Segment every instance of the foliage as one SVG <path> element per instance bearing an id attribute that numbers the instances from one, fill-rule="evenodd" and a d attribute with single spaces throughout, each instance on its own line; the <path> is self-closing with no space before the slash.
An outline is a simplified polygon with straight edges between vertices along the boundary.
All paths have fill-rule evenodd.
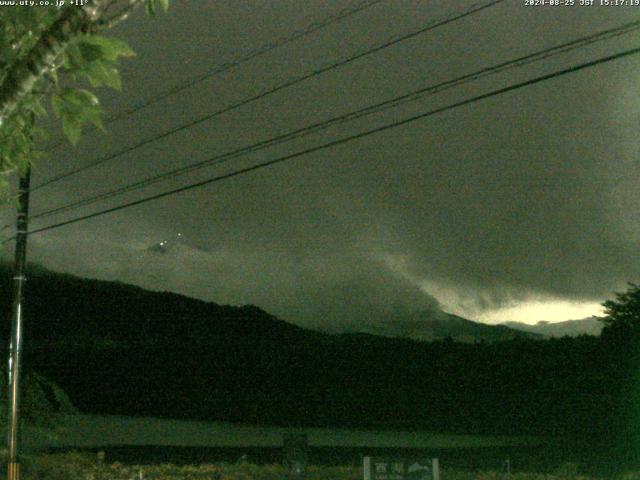
<path id="1" fill-rule="evenodd" d="M 74 144 L 79 140 L 83 126 L 90 124 L 101 128 L 101 109 L 98 98 L 92 89 L 106 87 L 121 90 L 121 81 L 117 66 L 121 58 L 134 56 L 133 50 L 124 42 L 116 38 L 99 35 L 96 28 L 85 32 L 77 32 L 66 45 L 62 55 L 36 80 L 33 88 L 20 102 L 15 112 L 0 125 L 0 196 L 6 200 L 8 193 L 7 177 L 11 174 L 24 172 L 31 163 L 42 155 L 35 146 L 46 137 L 44 130 L 38 128 L 34 118 L 47 116 L 47 103 L 50 99 L 52 111 L 61 122 L 65 136 Z M 6 80 L 9 67 L 24 62 L 45 31 L 57 21 L 66 9 L 51 6 L 0 8 L 0 81 Z M 155 15 L 158 10 L 167 11 L 169 0 L 144 0 L 145 8 L 150 15 Z M 129 14 L 128 10 L 143 0 L 125 1 L 128 6 L 120 10 L 123 19 Z M 119 0 L 112 0 L 105 11 L 119 6 Z M 103 19 L 105 28 L 111 26 L 107 19 Z M 72 5 L 65 8 L 79 8 Z"/>
<path id="2" fill-rule="evenodd" d="M 7 175 L 16 172 L 21 173 L 32 160 L 37 157 L 34 146 L 34 136 L 42 135 L 40 131 L 35 131 L 31 115 L 42 115 L 45 111 L 43 105 L 44 93 L 51 79 L 44 78 L 39 80 L 32 94 L 24 100 L 18 112 L 7 122 L 0 126 L 0 189 L 6 191 Z M 38 40 L 39 33 L 51 25 L 56 17 L 58 12 L 55 7 L 44 7 L 40 8 L 0 8 L 0 72 L 4 75 L 7 67 L 25 57 Z"/>
<path id="3" fill-rule="evenodd" d="M 259 466 L 251 463 L 229 464 L 174 465 L 170 464 L 146 465 L 125 465 L 117 463 L 98 465 L 93 457 L 83 453 L 71 452 L 70 453 L 29 456 L 23 459 L 23 479 L 28 480 L 59 480 L 80 479 L 103 480 L 145 479 L 152 480 L 281 480 L 287 477 L 287 470 L 279 465 L 265 465 Z M 310 466 L 304 480 L 357 480 L 362 477 L 358 468 L 346 467 L 320 467 Z M 5 471 L 6 456 L 0 459 L 0 470 Z"/>
<path id="4" fill-rule="evenodd" d="M 78 413 L 70 399 L 60 387 L 43 376 L 33 373 L 27 375 L 23 383 L 21 399 L 21 418 L 32 426 L 47 428 L 55 426 L 57 416 L 63 414 Z M 0 425 L 4 425 L 7 417 L 7 403 L 6 370 L 0 370 Z"/>
<path id="5" fill-rule="evenodd" d="M 149 0 L 145 2 L 145 8 L 146 12 L 150 15 L 155 15 L 158 10 L 163 10 L 161 11 L 167 12 L 169 5 L 169 0 Z"/>
<path id="6" fill-rule="evenodd" d="M 603 303 L 605 310 L 606 316 L 601 319 L 605 324 L 605 329 L 603 333 L 606 335 L 615 332 L 632 337 L 636 337 L 640 336 L 640 285 L 630 283 L 628 289 L 624 292 L 615 293 L 615 300 L 608 300 Z"/>
<path id="7" fill-rule="evenodd" d="M 636 464 L 640 464 L 640 411 L 637 400 L 640 393 L 640 286 L 630 282 L 626 291 L 616 293 L 614 298 L 603 303 L 605 310 L 606 316 L 600 319 L 605 325 L 601 334 L 602 343 L 610 352 L 608 358 L 602 359 L 611 366 L 609 376 L 610 384 L 614 386 L 612 390 L 616 392 L 616 407 L 618 411 L 616 424 L 612 424 L 612 430 L 616 430 L 616 449 L 613 453 L 619 458 L 625 458 Z"/>

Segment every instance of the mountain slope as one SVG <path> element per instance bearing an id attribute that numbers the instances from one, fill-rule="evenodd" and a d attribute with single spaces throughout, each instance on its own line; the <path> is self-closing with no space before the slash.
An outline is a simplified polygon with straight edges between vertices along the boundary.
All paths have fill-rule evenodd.
<path id="1" fill-rule="evenodd" d="M 598 411 L 602 384 L 592 370 L 611 364 L 594 355 L 598 339 L 582 338 L 569 343 L 530 341 L 525 333 L 517 342 L 471 342 L 481 334 L 487 339 L 514 337 L 513 330 L 483 325 L 438 312 L 433 318 L 423 312 L 379 325 L 361 325 L 396 338 L 363 333 L 325 334 L 286 323 L 253 306 L 237 307 L 223 306 L 165 292 L 153 292 L 121 283 L 88 280 L 31 267 L 26 288 L 24 334 L 25 370 L 37 371 L 60 386 L 79 410 L 87 413 L 229 421 L 267 425 L 346 426 L 389 426 L 464 433 L 481 432 L 533 433 L 547 427 L 577 428 L 586 425 L 565 414 L 574 410 L 591 424 Z M 11 271 L 0 266 L 0 314 L 8 319 L 11 307 Z M 576 402 L 591 390 L 594 408 L 573 409 Z M 0 333 L 8 338 L 9 322 L 0 322 Z M 402 337 L 449 340 L 426 343 Z M 469 339 L 469 343 L 453 342 L 452 338 Z M 530 422 L 534 416 L 545 421 Z M 548 388 L 560 384 L 562 389 Z"/>
<path id="2" fill-rule="evenodd" d="M 99 348 L 120 345 L 136 346 L 173 344 L 178 341 L 196 345 L 216 344 L 221 341 L 250 341 L 290 343 L 315 341 L 319 342 L 336 341 L 330 335 L 303 328 L 281 320 L 254 306 L 224 306 L 169 292 L 156 292 L 121 283 L 80 278 L 72 275 L 55 273 L 36 265 L 30 265 L 25 303 L 29 316 L 36 320 L 27 323 L 27 334 L 35 339 L 46 338 L 48 344 L 61 343 L 72 349 L 88 347 Z M 509 340 L 515 338 L 536 338 L 537 334 L 524 332 L 501 325 L 486 325 L 439 311 L 420 311 L 412 314 L 395 315 L 360 325 L 352 325 L 344 331 L 420 341 L 433 341 L 448 338 L 463 342 Z M 0 264 L 0 291 L 11 292 L 11 270 L 6 264 Z M 11 295 L 3 295 L 0 299 L 0 310 L 10 312 Z M 0 334 L 9 336 L 8 324 L 0 323 Z"/>
<path id="3" fill-rule="evenodd" d="M 358 328 L 352 326 L 351 329 L 371 334 L 395 338 L 406 338 L 418 341 L 432 342 L 438 340 L 450 339 L 460 342 L 471 343 L 481 341 L 491 342 L 512 340 L 518 338 L 540 338 L 536 332 L 529 332 L 503 325 L 489 325 L 476 322 L 448 313 L 432 311 L 419 311 L 412 314 L 399 315 L 394 317 L 381 319 Z"/>
<path id="4" fill-rule="evenodd" d="M 532 325 L 519 322 L 505 322 L 503 325 L 513 329 L 536 334 L 549 338 L 558 338 L 566 336 L 570 336 L 587 335 L 596 336 L 600 335 L 603 325 L 596 317 L 588 317 L 588 318 L 551 323 L 542 321 Z"/>
<path id="5" fill-rule="evenodd" d="M 148 345 L 161 346 L 179 341 L 200 344 L 248 336 L 286 341 L 295 341 L 315 333 L 283 321 L 254 306 L 232 307 L 210 303 L 168 292 L 154 292 L 121 283 L 84 279 L 64 274 L 58 274 L 37 266 L 30 266 L 25 297 L 25 308 L 27 312 L 26 335 L 37 341 L 45 338 L 47 343 L 56 342 L 68 343 L 73 348 L 115 345 Z M 0 291 L 11 292 L 11 275 L 7 266 L 0 266 Z M 11 295 L 3 295 L 0 299 L 0 308 L 4 312 L 10 311 Z M 1 334 L 7 336 L 9 332 L 7 324 L 2 323 Z"/>

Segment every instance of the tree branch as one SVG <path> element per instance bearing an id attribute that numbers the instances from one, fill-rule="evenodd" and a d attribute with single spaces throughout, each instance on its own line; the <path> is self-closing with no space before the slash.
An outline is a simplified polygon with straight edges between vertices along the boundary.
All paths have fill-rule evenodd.
<path id="1" fill-rule="evenodd" d="M 55 68 L 54 62 L 65 50 L 70 40 L 77 34 L 89 31 L 92 25 L 98 22 L 104 9 L 112 0 L 91 0 L 81 7 L 69 5 L 49 28 L 42 33 L 37 43 L 28 53 L 25 58 L 19 59 L 9 66 L 0 86 L 0 125 L 4 123 L 15 111 L 21 100 L 32 91 L 38 79 L 51 70 Z"/>
<path id="2" fill-rule="evenodd" d="M 123 21 L 126 20 L 135 9 L 145 1 L 143 0 L 128 0 L 126 8 L 124 7 L 118 12 L 110 17 L 99 20 L 95 25 L 95 29 L 99 31 L 111 28 Z"/>

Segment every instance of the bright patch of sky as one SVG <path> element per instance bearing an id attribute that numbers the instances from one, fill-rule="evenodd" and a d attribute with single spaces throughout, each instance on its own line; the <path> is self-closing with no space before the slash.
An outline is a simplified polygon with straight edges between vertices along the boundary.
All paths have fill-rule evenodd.
<path id="1" fill-rule="evenodd" d="M 423 292 L 435 298 L 444 311 L 476 321 L 492 324 L 502 323 L 512 321 L 533 324 L 543 321 L 552 323 L 564 321 L 581 319 L 593 316 L 602 316 L 604 312 L 600 302 L 591 302 L 569 300 L 539 295 L 526 295 L 517 290 L 506 288 L 501 296 L 497 297 L 490 292 L 474 291 L 469 287 L 463 288 L 450 283 L 421 278 L 410 273 L 408 258 L 383 252 L 379 257 L 391 272 L 409 281 L 420 288 Z"/>
<path id="2" fill-rule="evenodd" d="M 506 321 L 513 321 L 534 324 L 540 321 L 555 322 L 580 319 L 592 316 L 599 316 L 603 315 L 603 309 L 599 303 L 591 302 L 577 302 L 558 300 L 556 301 L 525 301 L 512 306 L 490 310 L 481 313 L 474 319 L 487 323 L 500 323 Z"/>

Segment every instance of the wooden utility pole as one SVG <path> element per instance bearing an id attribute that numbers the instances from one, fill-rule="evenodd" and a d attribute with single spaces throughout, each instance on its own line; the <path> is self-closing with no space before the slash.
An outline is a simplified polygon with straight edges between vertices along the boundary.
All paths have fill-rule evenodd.
<path id="1" fill-rule="evenodd" d="M 13 280 L 13 296 L 12 319 L 11 340 L 9 349 L 8 370 L 7 446 L 8 450 L 8 463 L 7 480 L 19 480 L 19 467 L 18 448 L 19 434 L 20 378 L 22 335 L 23 294 L 24 284 L 26 279 L 25 274 L 30 180 L 30 167 L 25 174 L 20 177 L 19 184 L 19 202 L 17 216 L 17 226 L 15 256 Z"/>

